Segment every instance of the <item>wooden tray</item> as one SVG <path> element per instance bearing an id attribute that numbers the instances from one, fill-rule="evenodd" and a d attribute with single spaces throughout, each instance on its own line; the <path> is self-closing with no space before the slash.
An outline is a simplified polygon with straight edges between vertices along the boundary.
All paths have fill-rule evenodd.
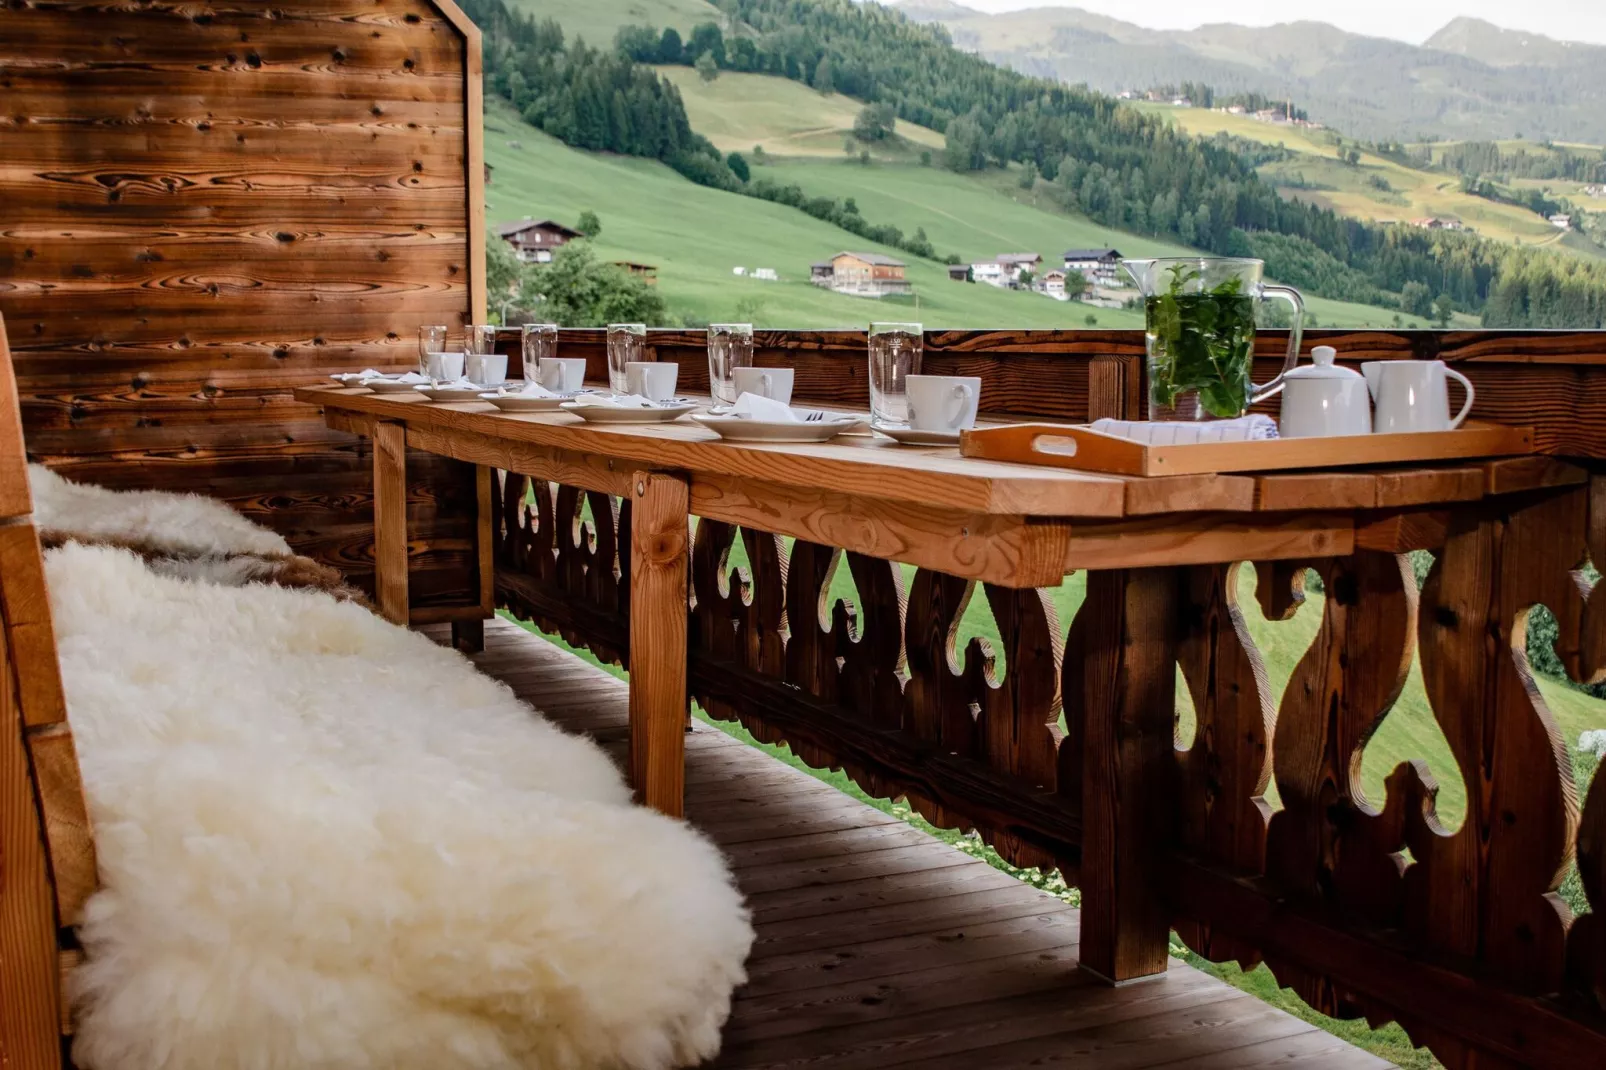
<path id="1" fill-rule="evenodd" d="M 1133 476 L 1160 476 L 1323 468 L 1347 468 L 1363 465 L 1437 461 L 1533 453 L 1533 428 L 1470 421 L 1454 431 L 1156 446 L 1100 433 L 1082 425 L 1022 424 L 964 431 L 961 437 L 961 453 L 965 456 Z"/>

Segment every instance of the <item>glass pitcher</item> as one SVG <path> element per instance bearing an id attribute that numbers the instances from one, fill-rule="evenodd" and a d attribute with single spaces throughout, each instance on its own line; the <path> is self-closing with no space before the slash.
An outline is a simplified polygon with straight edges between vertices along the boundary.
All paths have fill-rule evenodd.
<path id="1" fill-rule="evenodd" d="M 1150 421 L 1230 419 L 1243 415 L 1249 407 L 1281 391 L 1283 376 L 1296 365 L 1301 348 L 1304 307 L 1300 293 L 1292 288 L 1262 284 L 1263 260 L 1216 258 L 1177 258 L 1120 261 L 1144 296 Z M 1256 334 L 1255 306 L 1266 297 L 1287 301 L 1294 310 L 1284 369 L 1273 379 L 1258 387 L 1250 381 Z"/>

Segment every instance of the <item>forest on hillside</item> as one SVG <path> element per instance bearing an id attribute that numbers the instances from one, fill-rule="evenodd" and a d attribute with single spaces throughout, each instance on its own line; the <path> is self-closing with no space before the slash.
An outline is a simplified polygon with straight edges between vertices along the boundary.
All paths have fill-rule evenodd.
<path id="1" fill-rule="evenodd" d="M 1166 238 L 1222 255 L 1260 256 L 1272 276 L 1325 297 L 1402 307 L 1403 300 L 1482 314 L 1485 325 L 1503 327 L 1599 327 L 1606 323 L 1606 263 L 1506 246 L 1468 234 L 1369 223 L 1279 195 L 1229 139 L 1197 139 L 1096 92 L 1010 71 L 953 48 L 941 27 L 915 24 L 893 10 L 849 0 L 724 0 L 730 34 L 712 20 L 695 28 L 684 41 L 675 30 L 625 26 L 610 50 L 565 43 L 560 27 L 511 12 L 502 0 L 464 0 L 464 9 L 487 31 L 486 68 L 491 88 L 513 102 L 527 120 L 574 146 L 660 158 L 694 181 L 789 204 L 874 240 L 933 257 L 931 242 L 876 225 L 841 203 L 753 180 L 741 157 L 723 157 L 692 129 L 677 91 L 648 67 L 648 63 L 679 63 L 785 77 L 895 110 L 895 116 L 945 133 L 944 164 L 961 173 L 1014 164 L 1027 166 L 1063 206 L 1116 229 Z"/>

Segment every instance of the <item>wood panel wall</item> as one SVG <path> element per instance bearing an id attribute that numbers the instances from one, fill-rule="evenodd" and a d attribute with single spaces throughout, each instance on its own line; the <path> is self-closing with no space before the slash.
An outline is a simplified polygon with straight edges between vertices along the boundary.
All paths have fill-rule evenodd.
<path id="1" fill-rule="evenodd" d="M 216 0 L 201 3 L 8 0 L 0 8 L 0 309 L 11 329 L 29 453 L 67 474 L 111 485 L 189 489 L 224 497 L 363 584 L 370 580 L 372 487 L 367 448 L 291 399 L 291 390 L 340 370 L 407 365 L 416 359 L 416 326 L 484 320 L 480 34 L 449 0 Z M 472 600 L 473 486 L 457 465 L 417 457 L 409 490 L 416 601 L 425 604 Z"/>

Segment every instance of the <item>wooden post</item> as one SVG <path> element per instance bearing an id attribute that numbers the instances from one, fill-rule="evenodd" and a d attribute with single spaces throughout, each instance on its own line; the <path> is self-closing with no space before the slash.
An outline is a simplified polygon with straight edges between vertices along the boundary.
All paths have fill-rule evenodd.
<path id="1" fill-rule="evenodd" d="M 477 653 L 484 650 L 484 620 L 495 615 L 494 562 L 496 519 L 493 513 L 493 498 L 492 485 L 495 469 L 478 464 L 474 468 L 477 500 L 475 554 L 480 613 L 484 619 L 453 621 L 452 626 L 453 646 L 465 653 Z"/>
<path id="2" fill-rule="evenodd" d="M 391 622 L 405 626 L 409 623 L 408 558 L 406 500 L 406 460 L 405 425 L 391 421 L 376 421 L 373 434 L 375 569 L 376 602 L 382 615 Z"/>
<path id="3" fill-rule="evenodd" d="M 686 480 L 662 473 L 636 472 L 632 479 L 629 670 L 630 674 L 630 768 L 638 800 L 674 817 L 683 815 L 684 738 L 687 697 L 688 537 L 689 488 Z"/>
<path id="4" fill-rule="evenodd" d="M 1170 567 L 1090 572 L 1082 614 L 1094 613 L 1080 665 L 1084 743 L 1081 967 L 1116 985 L 1164 973 L 1167 968 L 1170 921 L 1155 862 L 1174 836 L 1176 765 L 1174 751 L 1175 683 L 1183 603 L 1181 570 Z"/>

